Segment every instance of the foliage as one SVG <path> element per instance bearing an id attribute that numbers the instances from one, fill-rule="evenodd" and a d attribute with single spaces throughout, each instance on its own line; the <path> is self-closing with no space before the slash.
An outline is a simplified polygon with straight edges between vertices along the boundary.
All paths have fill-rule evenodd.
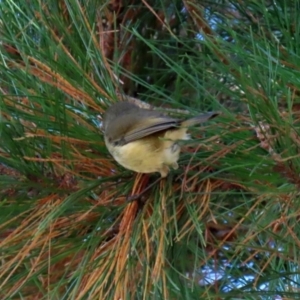
<path id="1" fill-rule="evenodd" d="M 67 0 L 37 1 L 7 1 L 1 2 L 1 74 L 0 223 L 1 264 L 0 269 L 0 295 L 6 299 L 250 299 L 297 298 L 299 287 L 299 172 L 299 75 L 300 1 L 145 1 L 77 1 Z M 136 97 L 153 105 L 184 110 L 191 114 L 203 110 L 222 110 L 222 116 L 203 127 L 192 131 L 195 143 L 184 146 L 179 169 L 172 172 L 168 178 L 156 184 L 137 201 L 128 201 L 129 196 L 139 194 L 156 179 L 156 175 L 133 174 L 115 163 L 106 150 L 101 129 L 102 114 L 110 103 L 127 97 Z"/>

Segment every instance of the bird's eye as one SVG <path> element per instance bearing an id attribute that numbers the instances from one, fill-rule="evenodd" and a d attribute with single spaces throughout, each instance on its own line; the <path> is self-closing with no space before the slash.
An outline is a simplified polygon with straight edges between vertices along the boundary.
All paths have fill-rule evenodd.
<path id="1" fill-rule="evenodd" d="M 112 142 L 114 146 L 121 146 L 125 145 L 125 141 L 124 138 L 123 138 L 116 140 Z"/>
<path id="2" fill-rule="evenodd" d="M 111 143 L 115 146 L 120 146 L 121 142 L 121 140 L 119 139 L 117 140 L 111 141 Z"/>

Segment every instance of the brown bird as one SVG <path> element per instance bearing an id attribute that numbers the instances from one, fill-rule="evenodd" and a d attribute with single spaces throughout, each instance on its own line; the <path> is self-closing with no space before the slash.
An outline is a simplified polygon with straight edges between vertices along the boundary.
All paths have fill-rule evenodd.
<path id="1" fill-rule="evenodd" d="M 178 166 L 178 162 L 180 151 L 180 147 L 177 141 L 182 140 L 186 140 L 190 138 L 187 132 L 188 127 L 202 123 L 211 119 L 219 115 L 219 112 L 210 112 L 185 120 L 176 119 L 156 111 L 141 108 L 132 103 L 122 101 L 114 104 L 108 108 L 104 115 L 103 123 L 105 142 L 107 148 L 116 161 L 125 168 L 136 172 L 145 173 L 150 173 L 159 172 L 162 177 L 167 177 L 170 167 L 177 170 Z"/>

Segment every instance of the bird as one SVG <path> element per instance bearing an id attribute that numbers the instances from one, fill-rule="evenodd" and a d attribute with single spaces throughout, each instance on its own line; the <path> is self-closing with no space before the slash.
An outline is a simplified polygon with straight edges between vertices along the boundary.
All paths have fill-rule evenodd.
<path id="1" fill-rule="evenodd" d="M 174 118 L 161 112 L 149 109 L 142 108 L 135 104 L 127 101 L 120 101 L 111 105 L 105 112 L 103 118 L 103 127 L 105 144 L 109 152 L 118 164 L 129 170 L 141 173 L 160 173 L 161 178 L 166 178 L 171 168 L 177 170 L 181 148 L 178 141 L 183 140 L 188 140 L 190 137 L 187 131 L 189 127 L 205 122 L 214 118 L 220 114 L 220 112 L 207 112 L 185 120 Z"/>

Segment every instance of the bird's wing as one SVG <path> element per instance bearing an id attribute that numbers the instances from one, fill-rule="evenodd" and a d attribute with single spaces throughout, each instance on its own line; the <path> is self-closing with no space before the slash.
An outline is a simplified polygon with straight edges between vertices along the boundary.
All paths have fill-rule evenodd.
<path id="1" fill-rule="evenodd" d="M 157 117 L 153 118 L 149 118 L 145 124 L 145 120 L 143 120 L 142 124 L 140 124 L 136 126 L 131 130 L 130 130 L 124 135 L 123 139 L 123 143 L 126 144 L 133 141 L 140 139 L 155 133 L 169 129 L 177 127 L 179 125 L 179 121 L 176 119 L 171 118 L 167 117 Z"/>

